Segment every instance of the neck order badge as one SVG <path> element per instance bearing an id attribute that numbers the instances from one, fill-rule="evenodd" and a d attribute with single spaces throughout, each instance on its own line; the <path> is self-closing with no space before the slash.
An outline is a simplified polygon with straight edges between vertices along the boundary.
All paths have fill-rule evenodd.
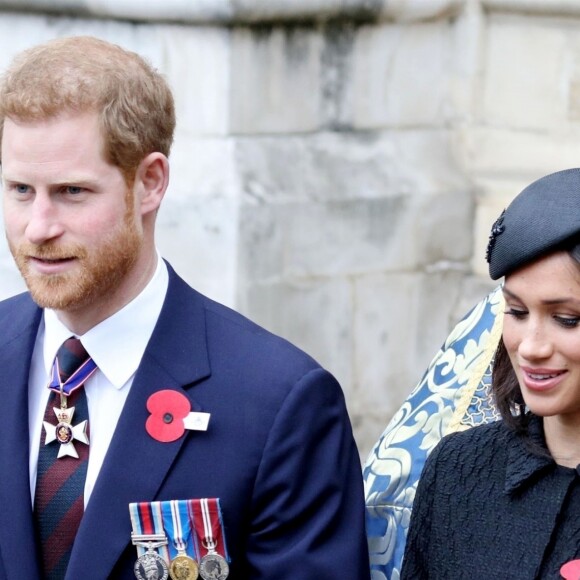
<path id="1" fill-rule="evenodd" d="M 65 456 L 79 457 L 73 442 L 75 440 L 88 445 L 87 427 L 88 419 L 73 427 L 72 423 L 75 407 L 69 407 L 69 397 L 87 381 L 98 368 L 84 348 L 79 339 L 72 337 L 65 341 L 57 353 L 52 370 L 52 377 L 49 387 L 52 391 L 59 394 L 60 400 L 60 408 L 52 407 L 58 423 L 55 425 L 46 420 L 43 423 L 46 435 L 45 440 L 45 446 L 56 440 L 61 444 L 57 455 L 59 459 Z M 55 399 L 51 397 L 49 404 Z"/>
<path id="2" fill-rule="evenodd" d="M 62 579 L 65 574 L 74 541 L 84 510 L 83 496 L 89 455 L 87 430 L 88 412 L 84 382 L 98 369 L 78 339 L 70 338 L 60 347 L 53 365 L 52 377 L 49 387 L 51 391 L 44 418 L 45 439 L 40 442 L 34 509 L 41 544 L 45 577 L 49 580 Z M 74 412 L 80 420 L 77 426 L 71 425 Z M 77 451 L 73 443 L 73 439 L 83 443 Z M 57 419 L 56 425 L 50 422 L 55 414 Z M 58 449 L 50 444 L 59 441 Z"/>

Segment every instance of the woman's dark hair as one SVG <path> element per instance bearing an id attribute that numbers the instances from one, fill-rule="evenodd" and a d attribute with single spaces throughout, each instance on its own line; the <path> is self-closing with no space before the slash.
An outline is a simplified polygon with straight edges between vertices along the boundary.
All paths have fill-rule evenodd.
<path id="1" fill-rule="evenodd" d="M 525 411 L 525 405 L 516 375 L 502 338 L 500 338 L 494 357 L 492 371 L 492 390 L 496 404 L 503 420 L 508 426 L 517 432 L 522 432 L 527 430 L 527 422 Z"/>
<path id="2" fill-rule="evenodd" d="M 504 422 L 515 431 L 521 433 L 526 433 L 530 416 L 525 411 L 525 405 L 517 377 L 502 339 L 501 337 L 494 356 L 492 371 L 492 391 L 496 404 Z M 567 252 L 580 270 L 580 240 L 576 235 L 573 240 L 561 247 L 552 251 L 563 250 Z"/>

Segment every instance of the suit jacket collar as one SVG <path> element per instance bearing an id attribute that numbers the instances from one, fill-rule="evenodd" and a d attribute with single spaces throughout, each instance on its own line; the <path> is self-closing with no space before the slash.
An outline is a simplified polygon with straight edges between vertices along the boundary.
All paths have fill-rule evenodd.
<path id="1" fill-rule="evenodd" d="M 3 561 L 8 578 L 40 578 L 36 557 L 36 544 L 30 491 L 29 468 L 28 381 L 31 359 L 42 311 L 33 302 L 26 293 L 11 299 L 9 305 L 9 314 L 3 319 L 0 343 L 0 365 L 3 375 L 0 391 L 3 395 L 4 411 L 0 425 L 0 501 L 3 513 L 0 523 L 0 543 Z"/>
<path id="2" fill-rule="evenodd" d="M 191 400 L 192 410 L 202 410 L 186 390 L 197 382 L 211 375 L 206 339 L 205 312 L 201 296 L 187 285 L 169 268 L 169 285 L 166 299 L 158 321 L 134 380 L 102 468 L 88 504 L 76 539 L 66 578 L 106 578 L 130 541 L 131 528 L 128 507 L 131 501 L 152 501 L 184 442 L 185 436 L 172 443 L 160 443 L 149 436 L 144 429 L 148 415 L 146 400 L 154 393 L 163 389 L 174 389 L 185 394 Z M 95 560 L 93 554 L 100 554 Z M 91 563 L 87 570 L 87 562 Z"/>

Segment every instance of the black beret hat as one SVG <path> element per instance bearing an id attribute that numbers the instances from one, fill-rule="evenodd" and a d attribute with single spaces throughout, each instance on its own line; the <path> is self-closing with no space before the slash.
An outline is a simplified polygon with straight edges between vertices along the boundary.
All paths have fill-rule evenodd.
<path id="1" fill-rule="evenodd" d="M 510 273 L 540 257 L 559 249 L 576 237 L 580 240 L 580 168 L 573 168 L 548 175 L 539 179 L 528 186 L 515 198 L 494 224 L 490 235 L 486 258 L 489 263 L 489 271 L 491 278 L 495 280 Z"/>

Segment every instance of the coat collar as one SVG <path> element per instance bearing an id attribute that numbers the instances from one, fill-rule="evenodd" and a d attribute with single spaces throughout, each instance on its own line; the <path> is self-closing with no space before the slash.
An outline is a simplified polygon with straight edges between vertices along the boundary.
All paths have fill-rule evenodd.
<path id="1" fill-rule="evenodd" d="M 543 423 L 540 417 L 530 414 L 530 420 L 527 434 L 514 434 L 508 431 L 508 437 L 513 437 L 513 444 L 508 445 L 508 458 L 506 467 L 505 490 L 507 494 L 512 494 L 532 484 L 537 475 L 556 468 L 556 463 L 550 455 L 546 445 L 543 428 Z"/>

